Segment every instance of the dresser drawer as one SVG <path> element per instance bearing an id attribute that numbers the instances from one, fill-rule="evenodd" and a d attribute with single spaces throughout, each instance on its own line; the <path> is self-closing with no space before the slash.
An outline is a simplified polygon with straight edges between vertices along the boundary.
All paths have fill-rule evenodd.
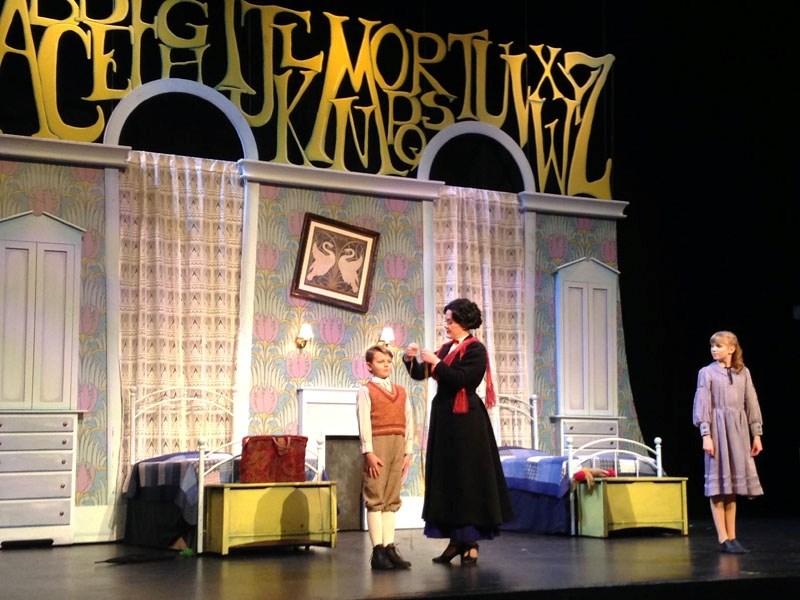
<path id="1" fill-rule="evenodd" d="M 72 432 L 59 433 L 14 433 L 10 434 L 0 433 L 0 451 L 25 450 L 71 450 L 73 447 L 73 436 Z"/>
<path id="2" fill-rule="evenodd" d="M 574 435 L 566 434 L 564 441 L 564 449 L 566 452 L 567 444 L 566 438 L 571 437 L 573 441 L 573 448 L 577 449 L 581 446 L 590 442 L 601 439 L 606 436 L 592 435 Z M 601 451 L 605 449 L 617 449 L 617 444 L 613 441 L 604 441 L 606 442 L 594 444 L 584 452 L 592 452 Z"/>
<path id="3" fill-rule="evenodd" d="M 53 500 L 0 501 L 0 527 L 21 527 L 51 525 L 70 525 L 71 499 L 55 499 Z"/>
<path id="4" fill-rule="evenodd" d="M 73 453 L 70 451 L 61 452 L 53 451 L 43 451 L 41 452 L 4 452 L 0 453 L 0 472 L 24 472 L 47 471 L 72 471 Z"/>
<path id="5" fill-rule="evenodd" d="M 56 415 L 22 415 L 18 414 L 10 415 L 0 413 L 0 433 L 29 432 L 54 432 L 59 431 L 70 432 L 74 430 L 75 426 L 75 420 L 72 416 Z"/>
<path id="6" fill-rule="evenodd" d="M 0 473 L 0 500 L 56 498 L 69 498 L 71 494 L 72 473 L 63 471 L 54 473 Z"/>
<path id="7" fill-rule="evenodd" d="M 572 436 L 585 434 L 595 437 L 616 437 L 618 433 L 618 424 L 616 420 L 566 420 L 562 420 L 563 436 Z"/>

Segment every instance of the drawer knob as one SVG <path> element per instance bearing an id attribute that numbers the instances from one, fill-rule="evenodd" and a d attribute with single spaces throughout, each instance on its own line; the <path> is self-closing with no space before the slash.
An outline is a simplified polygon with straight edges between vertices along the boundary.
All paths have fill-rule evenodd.
<path id="1" fill-rule="evenodd" d="M 65 487 L 65 484 L 62 483 L 60 486 L 60 489 L 65 489 L 66 485 Z"/>
<path id="2" fill-rule="evenodd" d="M 68 464 L 67 463 L 66 459 L 62 459 L 62 465 Z"/>
<path id="3" fill-rule="evenodd" d="M 67 445 L 68 443 L 68 441 L 66 440 L 62 440 L 62 445 Z"/>

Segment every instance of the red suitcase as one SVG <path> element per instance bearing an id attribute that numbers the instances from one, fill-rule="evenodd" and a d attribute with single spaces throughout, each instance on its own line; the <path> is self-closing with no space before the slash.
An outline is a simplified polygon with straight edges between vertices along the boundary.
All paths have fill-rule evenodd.
<path id="1" fill-rule="evenodd" d="M 240 466 L 240 483 L 250 483 L 300 482 L 306 480 L 305 460 L 307 437 L 295 435 L 258 435 L 244 437 L 242 443 L 242 452 Z"/>

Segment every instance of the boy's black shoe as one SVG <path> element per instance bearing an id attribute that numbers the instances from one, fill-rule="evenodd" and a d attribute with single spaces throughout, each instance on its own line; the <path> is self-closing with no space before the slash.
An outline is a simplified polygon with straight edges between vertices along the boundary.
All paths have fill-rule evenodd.
<path id="1" fill-rule="evenodd" d="M 411 563 L 403 559 L 399 554 L 394 544 L 389 544 L 385 546 L 385 555 L 395 568 L 402 569 L 408 569 L 411 567 Z"/>
<path id="2" fill-rule="evenodd" d="M 394 569 L 394 565 L 387 555 L 385 547 L 381 544 L 374 546 L 371 558 L 371 568 L 374 570 L 390 570 Z"/>

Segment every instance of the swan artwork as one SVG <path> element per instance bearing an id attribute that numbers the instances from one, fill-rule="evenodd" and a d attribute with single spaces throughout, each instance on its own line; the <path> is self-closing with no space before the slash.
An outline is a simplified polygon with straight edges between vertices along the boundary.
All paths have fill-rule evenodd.
<path id="1" fill-rule="evenodd" d="M 317 277 L 325 275 L 334 265 L 336 258 L 333 249 L 333 243 L 327 240 L 318 245 L 313 243 L 311 248 L 312 260 L 306 276 L 306 281 L 310 281 Z"/>
<path id="2" fill-rule="evenodd" d="M 342 278 L 345 283 L 350 286 L 353 293 L 357 293 L 359 289 L 359 281 L 358 272 L 363 263 L 364 259 L 363 255 L 355 259 L 356 251 L 352 248 L 346 248 L 341 254 L 337 264 Z"/>

